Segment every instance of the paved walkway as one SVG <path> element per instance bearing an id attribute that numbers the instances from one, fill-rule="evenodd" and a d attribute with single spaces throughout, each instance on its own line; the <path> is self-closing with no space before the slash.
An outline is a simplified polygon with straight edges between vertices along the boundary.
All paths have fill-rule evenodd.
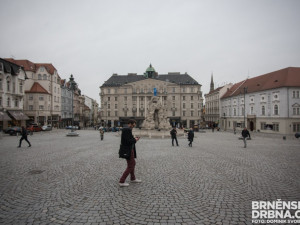
<path id="1" fill-rule="evenodd" d="M 33 145 L 29 149 L 24 141 L 22 148 L 16 148 L 18 144 L 18 137 L 5 135 L 0 140 L 0 223 L 9 224 L 150 224 L 251 224 L 251 201 L 264 200 L 272 201 L 278 199 L 296 201 L 300 201 L 300 141 L 256 137 L 248 143 L 248 148 L 244 150 L 242 141 L 232 133 L 220 132 L 197 133 L 192 148 L 188 147 L 188 142 L 183 137 L 179 138 L 180 147 L 171 147 L 171 140 L 142 138 L 137 145 L 138 156 L 136 170 L 136 176 L 144 181 L 139 184 L 132 184 L 128 187 L 119 188 L 118 181 L 125 168 L 126 161 L 117 157 L 120 139 L 115 133 L 105 134 L 104 141 L 100 141 L 99 133 L 92 130 L 80 130 L 80 137 L 66 137 L 66 130 L 55 130 L 50 132 L 36 133 L 28 138 Z"/>

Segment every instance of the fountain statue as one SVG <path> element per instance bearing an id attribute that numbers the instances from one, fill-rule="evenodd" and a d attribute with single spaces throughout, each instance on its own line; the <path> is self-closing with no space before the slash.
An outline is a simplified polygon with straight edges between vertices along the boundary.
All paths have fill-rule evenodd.
<path id="1" fill-rule="evenodd" d="M 163 130 L 167 130 L 171 129 L 171 126 L 168 120 L 167 113 L 167 108 L 162 105 L 159 97 L 155 96 L 153 96 L 148 104 L 148 110 L 147 110 L 145 119 L 141 127 L 144 129 L 154 130 L 155 129 Z"/>

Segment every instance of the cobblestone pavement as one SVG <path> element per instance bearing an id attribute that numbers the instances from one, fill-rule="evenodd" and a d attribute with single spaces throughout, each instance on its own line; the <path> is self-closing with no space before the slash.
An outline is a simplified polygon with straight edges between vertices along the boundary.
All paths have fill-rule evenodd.
<path id="1" fill-rule="evenodd" d="M 66 130 L 57 130 L 49 132 L 37 133 L 28 137 L 33 146 L 29 149 L 24 141 L 22 148 L 17 148 L 19 138 L 14 136 L 3 136 L 0 141 L 0 224 L 145 224 L 251 224 L 251 201 L 263 200 L 272 201 L 278 199 L 296 201 L 300 201 L 300 140 L 278 139 L 255 136 L 248 144 L 248 148 L 243 148 L 243 143 L 233 133 L 219 132 L 196 133 L 192 149 L 188 145 L 188 141 L 183 137 L 179 138 L 180 147 L 171 147 L 171 139 L 141 139 L 137 145 L 137 155 L 136 176 L 144 181 L 139 184 L 132 184 L 128 187 L 118 187 L 118 181 L 126 166 L 126 161 L 117 157 L 120 139 L 115 133 L 106 133 L 102 143 L 98 131 L 88 130 L 81 130 L 78 137 L 66 137 Z"/>

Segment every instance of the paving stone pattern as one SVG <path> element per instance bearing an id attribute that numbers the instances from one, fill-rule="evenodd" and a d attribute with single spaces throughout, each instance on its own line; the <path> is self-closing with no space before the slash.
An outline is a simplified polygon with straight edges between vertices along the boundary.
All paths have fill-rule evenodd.
<path id="1" fill-rule="evenodd" d="M 106 133 L 101 142 L 99 132 L 92 130 L 81 130 L 78 137 L 66 137 L 66 130 L 55 130 L 48 132 L 36 133 L 28 138 L 33 145 L 30 149 L 24 141 L 22 148 L 17 148 L 19 137 L 4 135 L 0 140 L 0 224 L 152 224 L 251 224 L 251 201 L 263 200 L 272 201 L 278 199 L 285 201 L 300 201 L 300 141 L 256 136 L 248 143 L 248 148 L 243 148 L 243 143 L 235 134 L 223 132 L 196 133 L 192 149 L 188 145 L 188 141 L 183 136 L 179 138 L 179 147 L 171 147 L 171 139 L 156 139 L 142 138 L 137 145 L 137 155 L 136 176 L 144 181 L 125 187 L 118 187 L 118 181 L 126 167 L 126 161 L 117 157 L 121 137 L 116 133 Z"/>

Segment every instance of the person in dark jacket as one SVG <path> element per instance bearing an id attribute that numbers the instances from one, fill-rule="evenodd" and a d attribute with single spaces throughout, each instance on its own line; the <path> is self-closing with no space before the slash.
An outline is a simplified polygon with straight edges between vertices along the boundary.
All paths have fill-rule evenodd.
<path id="1" fill-rule="evenodd" d="M 178 143 L 177 138 L 177 134 L 176 127 L 173 127 L 173 128 L 170 132 L 172 140 L 172 146 L 174 146 L 174 139 L 176 141 L 176 145 L 179 146 Z"/>
<path id="2" fill-rule="evenodd" d="M 101 142 L 103 140 L 104 136 L 104 130 L 102 129 L 100 129 L 100 134 Z"/>
<path id="3" fill-rule="evenodd" d="M 21 135 L 22 135 L 19 142 L 19 146 L 18 146 L 20 149 L 23 140 L 24 140 L 30 145 L 27 147 L 31 147 L 31 143 L 28 141 L 27 136 L 27 131 L 24 126 L 22 126 Z"/>
<path id="4" fill-rule="evenodd" d="M 242 132 L 242 135 L 244 143 L 244 148 L 248 147 L 247 146 L 247 141 L 246 140 L 249 135 L 249 139 L 250 138 L 250 134 L 246 127 L 245 127 Z"/>
<path id="5" fill-rule="evenodd" d="M 188 144 L 191 148 L 192 146 L 192 144 L 194 136 L 194 132 L 192 128 L 191 127 L 188 133 L 188 138 L 189 144 Z"/>
<path id="6" fill-rule="evenodd" d="M 137 180 L 134 173 L 135 169 L 136 161 L 135 163 L 136 153 L 135 143 L 141 138 L 137 137 L 135 138 L 132 134 L 132 130 L 135 126 L 137 121 L 129 119 L 128 123 L 128 128 L 124 128 L 122 129 L 121 142 L 121 146 L 130 148 L 130 154 L 129 158 L 125 159 L 127 160 L 127 167 L 119 181 L 119 185 L 122 187 L 129 186 L 129 183 L 125 183 L 125 181 L 129 174 L 130 174 L 131 182 L 134 183 L 139 183 L 142 181 L 138 179 Z"/>

